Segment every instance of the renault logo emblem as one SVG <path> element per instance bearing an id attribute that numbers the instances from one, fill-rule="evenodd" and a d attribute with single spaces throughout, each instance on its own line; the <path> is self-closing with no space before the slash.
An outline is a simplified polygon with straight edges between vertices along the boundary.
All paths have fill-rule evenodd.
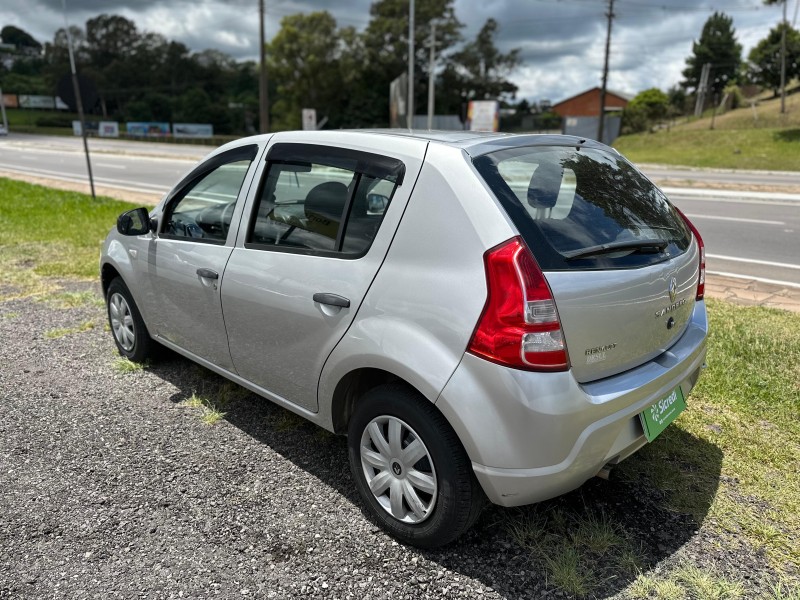
<path id="1" fill-rule="evenodd" d="M 675 302 L 677 293 L 677 281 L 675 277 L 671 277 L 668 288 L 670 302 L 673 303 Z"/>

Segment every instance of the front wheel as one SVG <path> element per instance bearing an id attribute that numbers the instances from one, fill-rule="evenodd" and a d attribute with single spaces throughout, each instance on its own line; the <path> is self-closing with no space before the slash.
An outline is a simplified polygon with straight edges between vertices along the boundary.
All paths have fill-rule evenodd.
<path id="1" fill-rule="evenodd" d="M 348 437 L 350 467 L 358 490 L 367 505 L 370 514 L 387 532 L 405 543 L 424 548 L 441 546 L 454 540 L 472 525 L 480 513 L 484 498 L 465 452 L 454 431 L 432 404 L 413 390 L 402 385 L 388 384 L 372 389 L 361 399 L 349 424 Z"/>
<path id="2" fill-rule="evenodd" d="M 133 362 L 141 363 L 154 356 L 156 343 L 151 339 L 140 313 L 127 287 L 120 277 L 116 277 L 109 285 L 106 296 L 106 300 L 109 322 L 119 353 Z"/>

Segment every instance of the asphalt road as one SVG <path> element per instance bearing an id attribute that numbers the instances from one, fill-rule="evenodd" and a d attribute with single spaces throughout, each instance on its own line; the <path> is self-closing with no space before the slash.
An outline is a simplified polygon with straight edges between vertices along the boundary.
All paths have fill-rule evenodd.
<path id="1" fill-rule="evenodd" d="M 800 196 L 708 190 L 694 188 L 669 192 L 671 198 L 694 222 L 704 237 L 708 254 L 707 268 L 710 273 L 754 279 L 800 289 Z M 91 139 L 93 169 L 97 184 L 161 195 L 170 189 L 211 148 L 197 145 L 180 145 Z M 0 169 L 72 181 L 86 182 L 86 165 L 80 140 L 75 138 L 13 134 L 6 138 L 0 138 Z M 800 185 L 800 174 L 745 171 L 736 172 L 653 167 L 645 167 L 649 176 L 660 179 L 693 180 L 698 187 L 701 181 L 710 183 L 735 183 L 742 187 L 770 185 Z"/>
<path id="2" fill-rule="evenodd" d="M 800 202 L 780 202 L 722 199 L 707 197 L 671 195 L 672 200 L 692 221 L 700 232 L 706 245 L 707 259 L 707 271 L 712 274 L 749 278 L 790 287 L 800 287 Z"/>

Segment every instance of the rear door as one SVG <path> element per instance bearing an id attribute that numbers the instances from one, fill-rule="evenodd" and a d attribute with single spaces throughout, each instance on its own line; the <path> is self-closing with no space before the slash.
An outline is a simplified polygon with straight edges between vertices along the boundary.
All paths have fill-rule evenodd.
<path id="1" fill-rule="evenodd" d="M 475 159 L 475 165 L 494 191 L 542 267 L 556 302 L 575 379 L 584 382 L 612 375 L 653 359 L 669 348 L 685 330 L 694 308 L 700 262 L 699 250 L 683 220 L 659 190 L 621 156 L 601 147 L 533 146 L 493 152 Z"/>
<path id="2" fill-rule="evenodd" d="M 336 145 L 331 144 L 331 136 L 320 135 L 319 143 L 310 143 L 309 135 L 277 134 L 268 149 L 267 165 L 256 197 L 226 269 L 221 291 L 232 361 L 239 374 L 274 395 L 310 410 L 317 411 L 317 385 L 324 362 L 349 326 L 386 253 L 424 159 L 426 143 L 420 140 L 339 132 Z"/>

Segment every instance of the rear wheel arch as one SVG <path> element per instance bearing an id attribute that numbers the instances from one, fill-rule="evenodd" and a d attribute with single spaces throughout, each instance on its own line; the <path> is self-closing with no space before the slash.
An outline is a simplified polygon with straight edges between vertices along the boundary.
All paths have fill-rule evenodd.
<path id="1" fill-rule="evenodd" d="M 424 548 L 437 547 L 448 543 L 466 531 L 477 519 L 485 503 L 485 496 L 477 481 L 468 456 L 455 431 L 433 402 L 402 380 L 395 381 L 370 388 L 353 404 L 351 418 L 348 423 L 348 455 L 352 476 L 370 517 L 389 533 L 405 543 Z M 423 460 L 417 455 L 405 462 L 404 453 L 392 448 L 392 421 L 409 449 L 420 441 L 423 446 Z M 376 422 L 383 433 L 374 434 L 373 428 Z M 398 499 L 395 510 L 395 495 L 402 491 L 402 499 Z M 404 492 L 405 487 L 412 488 L 413 493 Z M 392 470 L 396 480 L 390 484 Z"/>

